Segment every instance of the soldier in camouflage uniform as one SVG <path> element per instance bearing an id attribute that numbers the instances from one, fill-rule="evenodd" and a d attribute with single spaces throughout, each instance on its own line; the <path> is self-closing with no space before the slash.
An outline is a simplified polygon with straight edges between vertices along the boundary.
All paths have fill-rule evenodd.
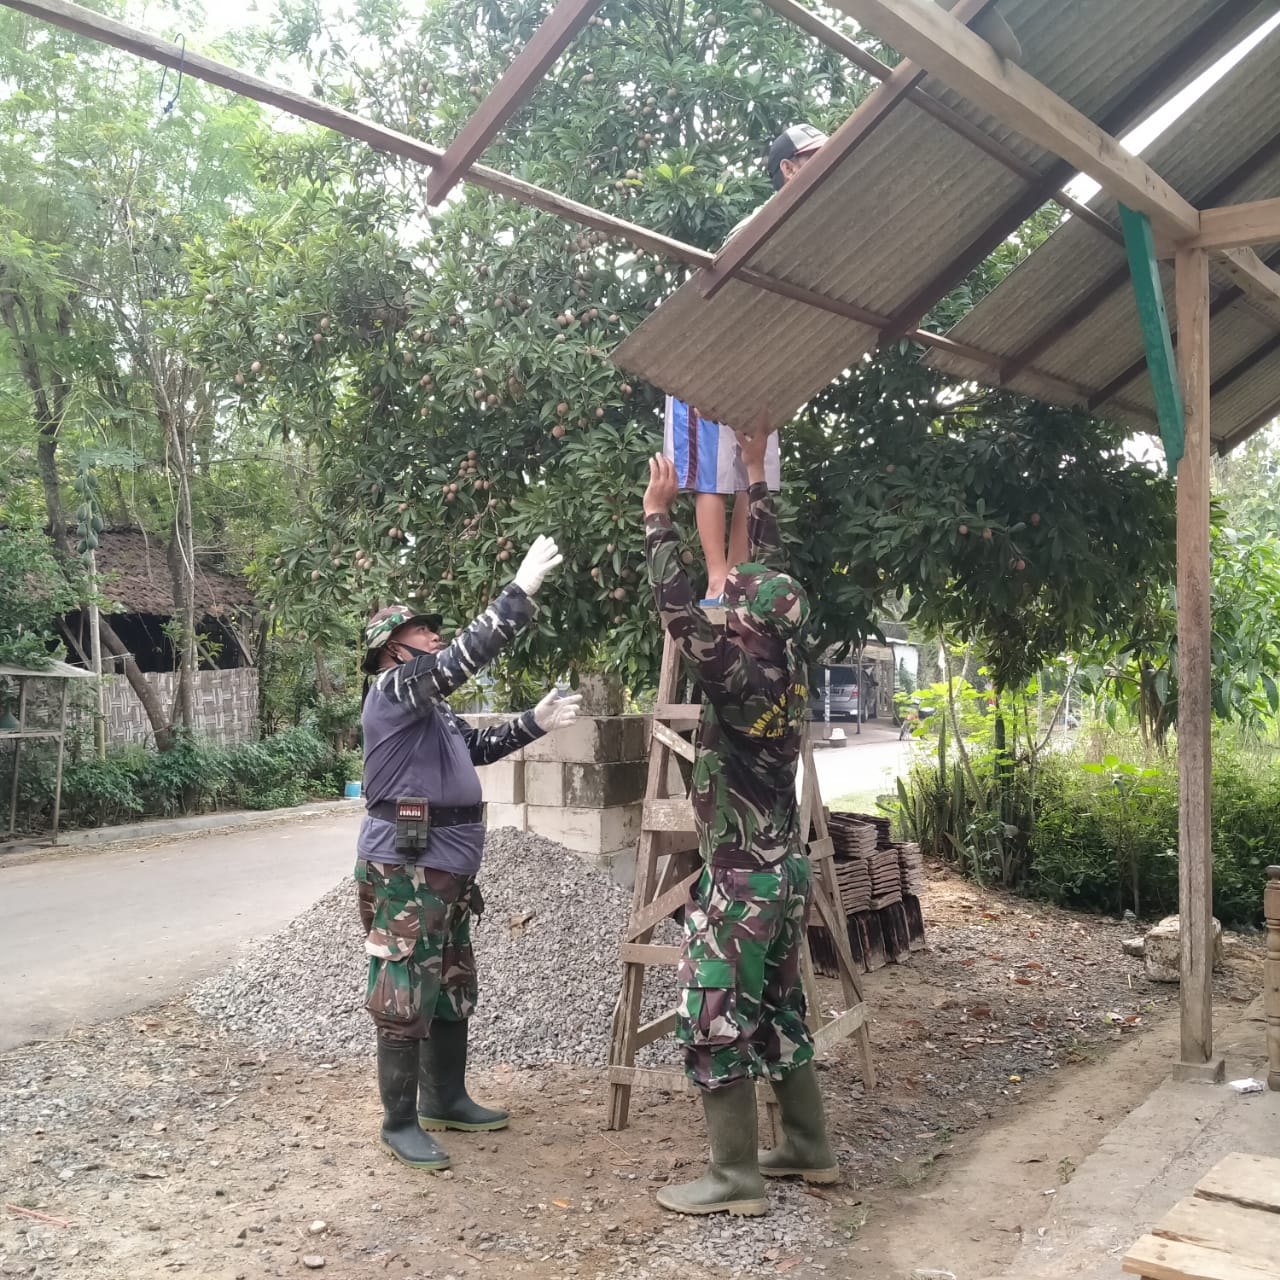
<path id="1" fill-rule="evenodd" d="M 580 698 L 551 692 L 532 710 L 503 725 L 477 732 L 456 716 L 444 700 L 496 656 L 534 616 L 533 594 L 562 558 L 549 538 L 537 538 L 509 587 L 448 646 L 440 635 L 441 618 L 394 605 L 377 611 L 365 628 L 365 671 L 374 678 L 362 710 L 367 814 L 359 835 L 355 875 L 368 964 L 366 1004 L 377 1029 L 378 1079 L 384 1110 L 381 1145 L 405 1164 L 430 1171 L 446 1168 L 450 1159 L 425 1130 L 493 1130 L 507 1126 L 507 1112 L 480 1106 L 470 1098 L 465 1083 L 468 1020 L 477 1005 L 477 979 L 470 935 L 471 917 L 483 908 L 476 882 L 484 840 L 481 786 L 474 766 L 491 763 L 575 718 Z M 430 802 L 425 842 L 397 829 L 397 801 L 412 798 Z"/>
<path id="2" fill-rule="evenodd" d="M 713 621 L 701 607 L 683 566 L 669 512 L 678 487 L 673 465 L 659 454 L 652 459 L 644 505 L 650 581 L 663 623 L 704 695 L 693 773 L 693 804 L 703 871 L 685 913 L 685 946 L 679 970 L 680 1004 L 676 1035 L 684 1046 L 686 1071 L 702 1094 L 712 1148 L 708 1173 L 691 1183 L 666 1187 L 658 1193 L 659 1204 L 681 1213 L 763 1214 L 768 1206 L 762 1174 L 831 1183 L 840 1175 L 826 1133 L 800 972 L 800 956 L 810 901 L 811 878 L 798 821 L 796 776 L 806 722 L 806 668 L 800 650 L 810 607 L 803 586 L 780 569 L 781 545 L 773 503 L 763 476 L 767 432 L 738 438 L 748 473 L 750 561 L 732 569 L 724 593 L 725 622 Z M 755 1078 L 768 1079 L 780 1103 L 785 1140 L 772 1151 L 757 1152 Z"/>

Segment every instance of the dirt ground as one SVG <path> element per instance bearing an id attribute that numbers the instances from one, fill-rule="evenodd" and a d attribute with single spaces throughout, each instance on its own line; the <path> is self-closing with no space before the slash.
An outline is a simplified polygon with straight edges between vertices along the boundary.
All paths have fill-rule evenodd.
<path id="1" fill-rule="evenodd" d="M 907 1278 L 914 1267 L 947 1269 L 966 1280 L 997 1274 L 1090 1149 L 1168 1071 L 1177 988 L 1150 984 L 1119 946 L 1134 927 L 1062 912 L 966 884 L 935 868 L 926 905 L 930 950 L 867 977 L 878 1087 L 865 1092 L 848 1043 L 823 1064 L 822 1079 L 846 1181 L 830 1188 L 779 1187 L 776 1212 L 762 1220 L 679 1220 L 655 1207 L 654 1188 L 700 1169 L 705 1136 L 694 1096 L 637 1090 L 630 1129 L 605 1132 L 607 1092 L 596 1069 L 476 1071 L 475 1095 L 512 1109 L 510 1131 L 447 1137 L 455 1167 L 443 1175 L 416 1174 L 391 1161 L 375 1144 L 379 1117 L 370 1062 L 310 1064 L 220 1035 L 179 1003 L 0 1056 L 0 1274 L 104 1280 L 182 1275 L 228 1279 L 302 1274 L 307 1268 L 357 1280 L 386 1277 L 721 1277 L 735 1274 Z M 1233 937 L 1216 999 L 1227 1014 L 1261 990 L 1261 947 Z"/>

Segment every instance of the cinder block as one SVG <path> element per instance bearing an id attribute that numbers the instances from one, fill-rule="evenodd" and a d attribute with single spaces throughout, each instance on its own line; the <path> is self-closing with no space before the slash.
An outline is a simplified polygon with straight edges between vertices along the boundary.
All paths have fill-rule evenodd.
<path id="1" fill-rule="evenodd" d="M 604 809 L 633 803 L 643 798 L 647 774 L 647 762 L 640 761 L 589 764 L 548 761 L 529 761 L 524 765 L 525 797 L 528 803 L 540 806 L 563 806 Z"/>
<path id="2" fill-rule="evenodd" d="M 527 809 L 527 829 L 576 851 L 598 856 L 607 851 L 615 851 L 636 840 L 640 833 L 642 805 L 638 803 L 606 809 L 569 806 L 557 807 L 528 804 Z"/>
<path id="3" fill-rule="evenodd" d="M 523 749 L 525 759 L 532 761 L 559 761 L 575 763 L 608 763 L 646 759 L 648 740 L 648 722 L 647 717 L 636 715 L 613 717 L 580 717 L 574 724 L 546 735 Z"/>
<path id="4" fill-rule="evenodd" d="M 508 758 L 479 769 L 478 773 L 481 780 L 484 801 L 492 803 L 517 805 L 525 803 L 525 765 L 524 761 Z"/>
<path id="5" fill-rule="evenodd" d="M 528 806 L 522 803 L 488 803 L 486 810 L 486 828 L 491 829 L 502 827 L 512 827 L 520 831 L 526 831 L 530 829 L 527 818 Z"/>
<path id="6" fill-rule="evenodd" d="M 633 803 L 643 799 L 647 777 L 647 762 L 642 760 L 599 764 L 584 764 L 568 763 L 564 765 L 566 801 L 570 806 L 609 808 Z"/>
<path id="7" fill-rule="evenodd" d="M 599 855 L 599 864 L 615 883 L 628 890 L 633 890 L 636 872 L 637 850 L 634 844 L 613 852 Z"/>
<path id="8" fill-rule="evenodd" d="M 525 798 L 528 802 L 537 806 L 552 807 L 562 806 L 566 803 L 565 790 L 564 763 L 559 761 L 539 760 L 529 760 L 524 763 Z"/>
<path id="9" fill-rule="evenodd" d="M 582 710 L 584 714 L 595 717 L 624 715 L 626 705 L 626 691 L 622 680 L 615 675 L 603 674 L 589 674 L 581 677 L 576 691 L 583 697 Z"/>

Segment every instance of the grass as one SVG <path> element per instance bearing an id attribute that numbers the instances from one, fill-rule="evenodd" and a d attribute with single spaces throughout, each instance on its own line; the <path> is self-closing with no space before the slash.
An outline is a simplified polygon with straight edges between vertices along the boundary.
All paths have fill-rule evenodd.
<path id="1" fill-rule="evenodd" d="M 862 792 L 854 792 L 828 801 L 828 807 L 834 812 L 852 812 L 870 814 L 879 814 L 876 802 L 877 790 Z"/>

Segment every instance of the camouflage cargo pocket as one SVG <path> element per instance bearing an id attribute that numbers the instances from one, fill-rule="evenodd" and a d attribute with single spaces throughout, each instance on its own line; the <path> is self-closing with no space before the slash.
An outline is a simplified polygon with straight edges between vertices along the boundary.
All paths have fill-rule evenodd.
<path id="1" fill-rule="evenodd" d="M 420 965 L 412 959 L 395 960 L 371 957 L 365 1006 L 378 1025 L 394 1029 L 407 1038 L 422 1038 L 427 1035 L 435 1001 L 424 1018 L 424 983 Z"/>
<path id="2" fill-rule="evenodd" d="M 409 1038 L 426 1036 L 439 990 L 439 956 L 445 908 L 421 883 L 421 869 L 405 867 L 386 875 L 374 870 L 375 899 L 372 924 L 365 941 L 369 967 L 365 1007 L 377 1023 Z"/>
<path id="3" fill-rule="evenodd" d="M 717 1047 L 733 1043 L 741 1035 L 737 1020 L 736 966 L 725 959 L 695 959 L 687 956 L 679 963 L 678 980 L 681 991 L 678 1015 L 678 1039 L 692 1047 Z"/>

